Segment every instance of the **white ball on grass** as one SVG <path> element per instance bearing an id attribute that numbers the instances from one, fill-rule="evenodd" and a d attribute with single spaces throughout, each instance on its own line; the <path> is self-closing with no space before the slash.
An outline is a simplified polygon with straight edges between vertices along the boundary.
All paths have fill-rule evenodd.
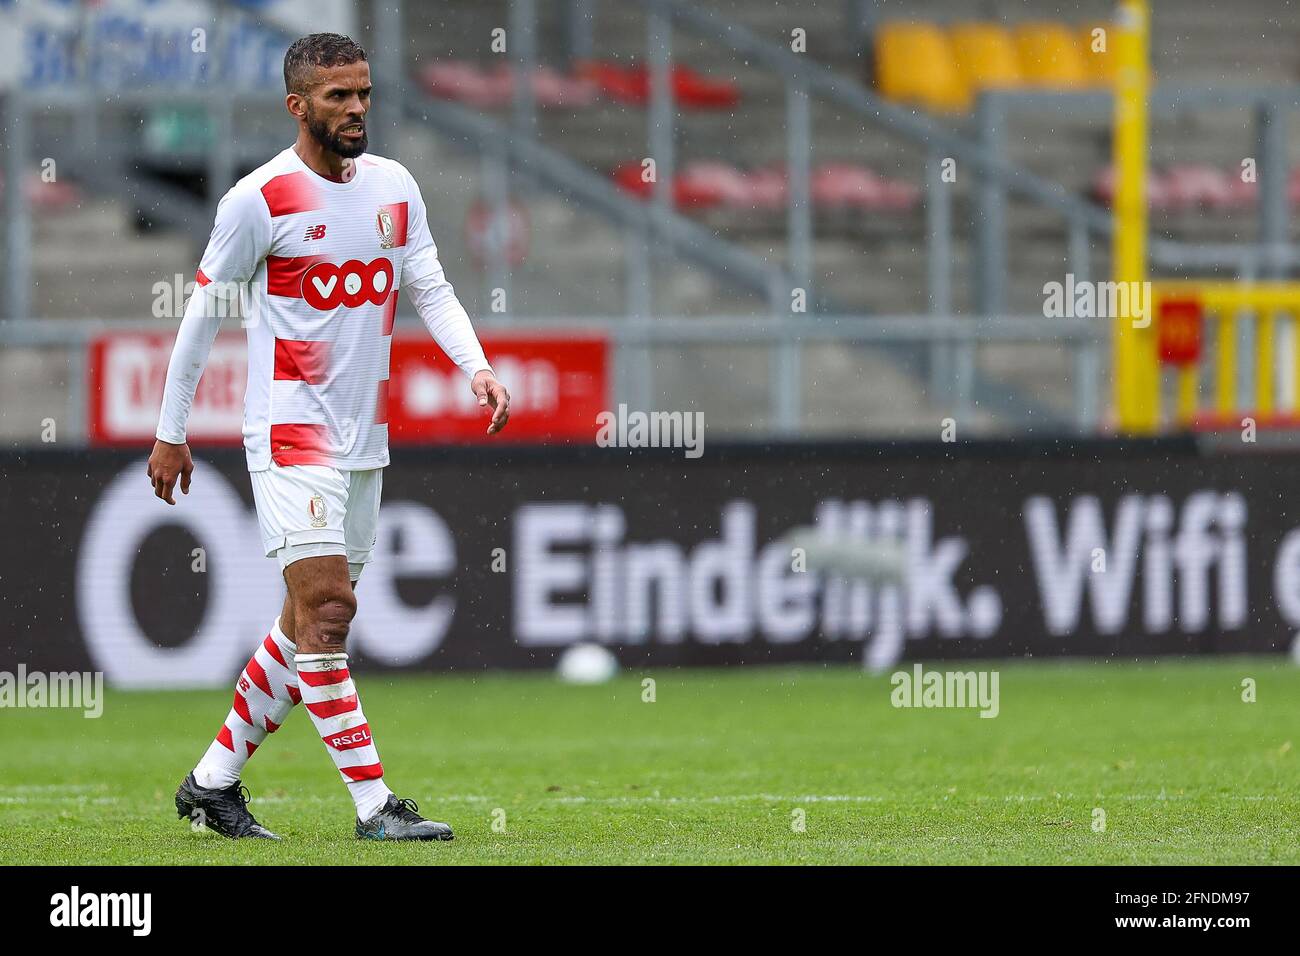
<path id="1" fill-rule="evenodd" d="M 580 643 L 572 646 L 565 650 L 560 657 L 557 666 L 557 674 L 562 681 L 575 684 L 599 684 L 612 679 L 618 671 L 618 664 L 613 654 L 605 647 L 590 643 Z"/>

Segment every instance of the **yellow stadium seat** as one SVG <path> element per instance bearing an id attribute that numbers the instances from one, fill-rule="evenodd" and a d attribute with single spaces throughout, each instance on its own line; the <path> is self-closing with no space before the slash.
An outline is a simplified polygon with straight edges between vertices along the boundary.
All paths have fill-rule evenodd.
<path id="1" fill-rule="evenodd" d="M 967 110 L 970 104 L 970 88 L 961 80 L 951 48 L 944 33 L 934 24 L 897 21 L 883 24 L 875 33 L 875 58 L 878 90 L 888 99 L 917 104 L 936 111 L 953 112 Z"/>
<path id="2" fill-rule="evenodd" d="M 1100 86 L 1113 86 L 1116 73 L 1115 60 L 1111 45 L 1115 35 L 1114 25 L 1107 23 L 1096 23 L 1083 27 L 1080 36 L 1080 47 L 1082 57 L 1085 63 L 1090 84 Z M 1101 35 L 1093 36 L 1096 30 L 1105 31 Z"/>
<path id="3" fill-rule="evenodd" d="M 974 91 L 997 88 L 1013 88 L 1022 85 L 1023 80 L 1015 44 L 1009 32 L 999 24 L 978 22 L 954 24 L 949 31 L 949 40 L 953 50 L 960 78 L 964 84 Z"/>
<path id="4" fill-rule="evenodd" d="M 1063 24 L 1054 22 L 1035 22 L 1018 25 L 1015 30 L 1015 38 L 1022 74 L 1027 85 L 1063 89 L 1081 88 L 1090 85 L 1090 76 L 1074 33 Z"/>

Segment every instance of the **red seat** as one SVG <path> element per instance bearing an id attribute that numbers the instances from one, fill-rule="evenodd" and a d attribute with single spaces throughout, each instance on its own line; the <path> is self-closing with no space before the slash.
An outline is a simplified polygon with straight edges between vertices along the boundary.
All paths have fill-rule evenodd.
<path id="1" fill-rule="evenodd" d="M 921 196 L 921 188 L 910 183 L 881 176 L 869 168 L 844 163 L 832 163 L 820 166 L 813 173 L 811 190 L 814 203 L 822 208 L 855 210 L 865 212 L 910 212 L 918 207 Z"/>
<path id="2" fill-rule="evenodd" d="M 616 101 L 639 106 L 647 105 L 650 97 L 650 72 L 644 65 L 624 66 L 606 61 L 589 61 L 579 66 L 579 75 L 594 82 L 606 96 Z M 677 104 L 696 109 L 727 109 L 735 107 L 739 101 L 739 91 L 736 83 L 711 79 L 686 66 L 676 65 L 671 68 L 671 91 Z"/>
<path id="3" fill-rule="evenodd" d="M 1228 181 L 1230 185 L 1232 200 L 1232 207 L 1236 209 L 1250 209 L 1258 204 L 1258 183 L 1254 181 L 1247 182 L 1243 180 L 1239 174 L 1229 176 Z"/>
<path id="4" fill-rule="evenodd" d="M 1147 203 L 1149 211 L 1154 212 L 1166 213 L 1178 210 L 1180 206 L 1175 198 L 1167 177 L 1161 170 L 1152 170 L 1149 174 L 1147 185 Z"/>
<path id="5" fill-rule="evenodd" d="M 775 166 L 752 171 L 745 178 L 748 203 L 751 208 L 762 210 L 775 210 L 783 208 L 787 202 L 787 177 L 784 168 Z"/>
<path id="6" fill-rule="evenodd" d="M 920 186 L 900 180 L 884 179 L 884 200 L 880 210 L 890 212 L 909 212 L 915 210 L 920 204 L 922 192 Z"/>
<path id="7" fill-rule="evenodd" d="M 1223 172 L 1212 167 L 1201 165 L 1177 165 L 1168 168 L 1165 175 L 1165 183 L 1168 190 L 1171 208 L 1184 210 L 1204 206 L 1215 209 L 1225 209 L 1232 203 L 1232 190 Z"/>
<path id="8" fill-rule="evenodd" d="M 676 179 L 674 192 L 677 205 L 703 207 L 721 205 L 734 208 L 748 206 L 748 189 L 746 176 L 734 166 L 721 162 L 693 162 L 684 167 Z"/>
<path id="9" fill-rule="evenodd" d="M 439 61 L 424 67 L 419 74 L 419 80 L 424 89 L 435 97 L 461 102 L 482 109 L 496 108 L 509 103 L 512 95 L 511 87 L 500 83 L 499 78 L 483 70 L 475 64 L 462 61 Z"/>
<path id="10" fill-rule="evenodd" d="M 729 209 L 770 212 L 784 210 L 788 202 L 789 188 L 787 171 L 781 166 L 772 166 L 745 172 L 724 161 L 701 161 L 686 164 L 676 176 L 673 183 L 674 203 L 680 208 L 705 208 L 721 206 Z M 853 210 L 864 212 L 905 212 L 915 210 L 921 201 L 921 187 L 904 181 L 886 178 L 865 167 L 842 163 L 832 163 L 817 167 L 811 174 L 810 191 L 813 204 L 820 209 Z M 643 166 L 638 160 L 617 165 L 611 172 L 611 178 L 622 190 L 647 200 L 654 194 L 654 184 L 643 181 Z"/>
<path id="11" fill-rule="evenodd" d="M 1160 170 L 1152 169 L 1148 171 L 1147 190 L 1147 202 L 1149 210 L 1153 212 L 1169 212 L 1179 207 L 1169 187 L 1167 176 Z M 1096 174 L 1090 191 L 1096 200 L 1108 206 L 1113 206 L 1116 187 L 1116 175 L 1113 167 L 1107 167 Z"/>
<path id="12" fill-rule="evenodd" d="M 1287 189 L 1288 203 L 1300 205 L 1300 166 L 1291 171 L 1289 176 Z"/>
<path id="13" fill-rule="evenodd" d="M 605 61 L 586 61 L 578 66 L 578 75 L 594 83 L 604 95 L 616 101 L 643 105 L 648 95 L 648 87 L 636 80 L 629 68 Z"/>
<path id="14" fill-rule="evenodd" d="M 643 181 L 643 166 L 638 160 L 617 165 L 611 173 L 611 178 L 620 188 L 641 198 L 648 198 L 653 195 L 655 183 Z"/>
<path id="15" fill-rule="evenodd" d="M 595 102 L 597 94 L 597 85 L 585 78 L 576 75 L 568 76 L 548 66 L 538 66 L 532 76 L 533 88 L 538 104 L 544 107 L 560 107 L 577 108 L 588 107 Z M 509 77 L 510 67 L 502 66 Z"/>
<path id="16" fill-rule="evenodd" d="M 44 181 L 39 172 L 34 172 L 24 178 L 23 184 L 27 202 L 31 208 L 42 210 L 55 210 L 73 205 L 81 199 L 81 191 L 77 186 L 64 180 Z M 6 185 L 3 173 L 0 173 L 0 200 L 3 200 Z"/>
<path id="17" fill-rule="evenodd" d="M 1113 166 L 1107 166 L 1098 171 L 1091 183 L 1090 192 L 1094 199 L 1103 204 L 1109 206 L 1113 204 L 1116 185 L 1116 176 Z"/>
<path id="18" fill-rule="evenodd" d="M 740 98 L 739 89 L 736 83 L 731 81 L 711 79 L 686 66 L 676 66 L 673 70 L 673 80 L 674 92 L 678 103 L 697 109 L 733 109 L 738 105 Z"/>
<path id="19" fill-rule="evenodd" d="M 480 109 L 500 108 L 511 104 L 514 94 L 514 74 L 510 63 L 501 63 L 485 70 L 475 64 L 462 61 L 441 61 L 427 66 L 418 74 L 421 84 L 431 95 L 467 104 Z M 539 66 L 533 72 L 531 80 L 536 101 L 542 107 L 585 107 L 595 102 L 597 86 L 588 79 L 576 76 L 566 76 L 549 67 Z"/>
<path id="20" fill-rule="evenodd" d="M 886 183 L 877 174 L 866 168 L 845 164 L 827 164 L 817 168 L 812 174 L 811 189 L 812 200 L 817 206 L 838 209 L 874 209 L 883 206 L 886 201 Z"/>

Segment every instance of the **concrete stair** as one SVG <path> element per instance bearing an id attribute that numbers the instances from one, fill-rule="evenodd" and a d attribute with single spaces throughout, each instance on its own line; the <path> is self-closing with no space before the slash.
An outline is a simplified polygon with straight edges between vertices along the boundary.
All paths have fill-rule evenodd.
<path id="1" fill-rule="evenodd" d="M 70 208 L 33 216 L 33 278 L 32 301 L 35 314 L 43 318 L 153 318 L 154 283 L 173 282 L 177 274 L 191 281 L 196 268 L 197 252 L 186 238 L 164 233 L 136 234 L 132 209 L 121 199 L 92 197 Z"/>

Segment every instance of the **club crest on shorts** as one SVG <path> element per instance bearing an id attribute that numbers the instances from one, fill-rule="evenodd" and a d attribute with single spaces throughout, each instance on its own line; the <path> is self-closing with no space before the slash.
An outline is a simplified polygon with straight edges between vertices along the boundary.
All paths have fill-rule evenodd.
<path id="1" fill-rule="evenodd" d="M 381 249 L 394 249 L 395 229 L 391 212 L 385 208 L 378 209 L 376 223 Z"/>
<path id="2" fill-rule="evenodd" d="M 314 528 L 325 528 L 327 520 L 327 510 L 325 501 L 322 495 L 318 493 L 312 495 L 309 501 L 309 512 L 311 516 L 311 526 Z"/>

